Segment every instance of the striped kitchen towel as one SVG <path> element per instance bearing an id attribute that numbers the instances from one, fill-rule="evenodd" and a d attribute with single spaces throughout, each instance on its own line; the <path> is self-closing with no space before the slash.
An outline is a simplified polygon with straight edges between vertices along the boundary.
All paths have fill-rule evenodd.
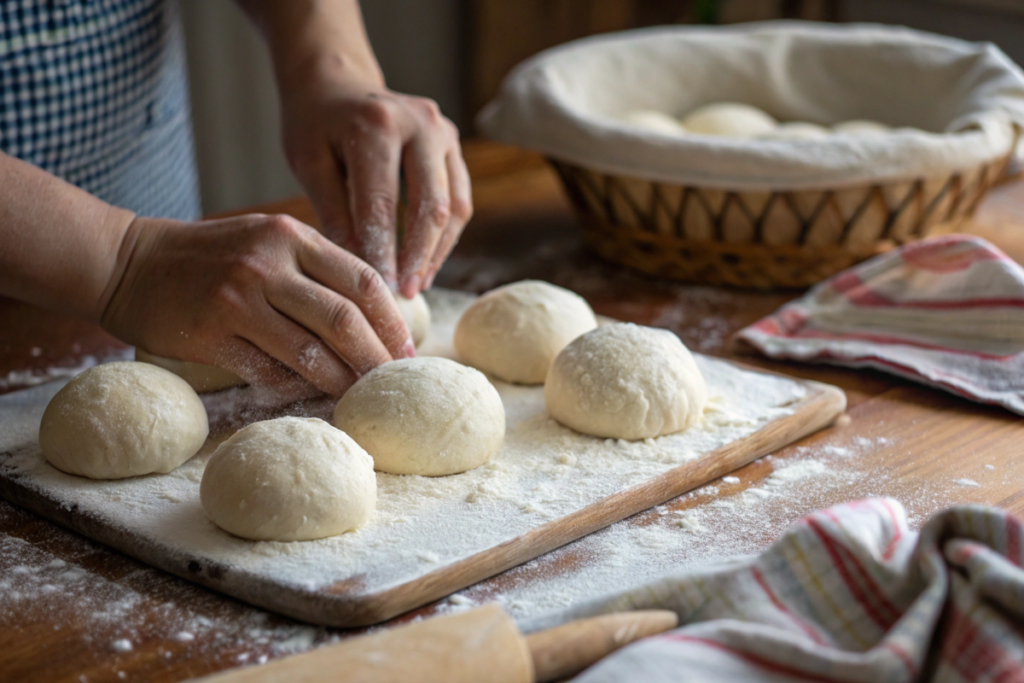
<path id="1" fill-rule="evenodd" d="M 814 287 L 804 296 L 738 333 L 737 337 L 770 357 L 875 368 L 982 402 L 1000 405 L 1024 415 L 1024 269 L 985 239 L 967 235 L 948 235 L 911 243 L 853 267 Z"/>
<path id="2" fill-rule="evenodd" d="M 965 505 L 940 512 L 928 521 L 919 534 L 909 530 L 903 508 L 893 500 L 873 499 L 849 503 L 815 513 L 795 524 L 761 556 L 724 567 L 689 572 L 521 625 L 531 631 L 587 616 L 636 609 L 666 608 L 680 615 L 680 629 L 637 642 L 604 659 L 575 679 L 579 683 L 642 681 L 651 683 L 757 681 L 769 682 L 810 681 L 874 683 L 928 681 L 956 683 L 1024 681 L 1024 526 L 1001 509 Z"/>

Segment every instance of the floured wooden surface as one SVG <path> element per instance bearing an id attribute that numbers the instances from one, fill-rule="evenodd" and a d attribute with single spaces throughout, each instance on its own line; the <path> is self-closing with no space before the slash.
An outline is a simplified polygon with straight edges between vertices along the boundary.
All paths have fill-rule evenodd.
<path id="1" fill-rule="evenodd" d="M 504 448 L 489 464 L 467 473 L 439 478 L 378 474 L 378 509 L 370 523 L 355 532 L 317 541 L 288 543 L 242 541 L 221 531 L 206 519 L 198 500 L 199 483 L 208 453 L 227 432 L 211 439 L 201 454 L 172 473 L 111 482 L 95 482 L 59 473 L 42 460 L 36 441 L 39 418 L 49 398 L 63 385 L 61 381 L 0 397 L 0 478 L 56 503 L 68 514 L 89 517 L 90 523 L 116 531 L 119 537 L 142 539 L 148 562 L 158 552 L 176 566 L 194 562 L 261 581 L 265 590 L 315 592 L 346 580 L 360 594 L 371 594 L 400 585 L 502 543 L 540 525 L 555 520 L 752 433 L 772 421 L 793 414 L 793 406 L 808 394 L 805 385 L 788 379 L 741 370 L 725 362 L 697 356 L 713 397 L 701 425 L 683 434 L 634 443 L 584 437 L 560 426 L 546 416 L 542 387 L 519 387 L 495 382 L 506 408 L 508 429 Z M 445 291 L 432 297 L 435 322 L 420 354 L 451 356 L 451 335 L 454 322 L 471 297 Z M 215 425 L 241 414 L 262 415 L 251 407 L 244 390 L 231 390 L 205 399 Z M 323 403 L 308 405 L 302 412 L 325 417 L 332 406 Z"/>

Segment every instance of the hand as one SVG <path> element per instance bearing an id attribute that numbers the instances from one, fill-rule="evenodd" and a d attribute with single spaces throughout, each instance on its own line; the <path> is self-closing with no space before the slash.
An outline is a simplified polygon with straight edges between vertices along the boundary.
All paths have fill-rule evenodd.
<path id="1" fill-rule="evenodd" d="M 378 75 L 361 76 L 321 68 L 282 81 L 283 138 L 288 161 L 311 198 L 328 238 L 355 253 L 380 272 L 389 285 L 409 297 L 429 287 L 472 213 L 470 180 L 460 149 L 458 131 L 431 100 L 396 93 L 386 89 Z M 400 250 L 396 253 L 400 168 L 407 184 L 408 207 Z"/>
<path id="2" fill-rule="evenodd" d="M 391 359 L 415 356 L 414 347 L 394 299 L 380 275 L 358 258 L 329 242 L 312 227 L 286 216 L 249 215 L 221 220 L 190 223 L 137 217 L 128 229 L 108 300 L 103 303 L 102 326 L 112 334 L 156 354 L 219 366 L 235 372 L 249 383 L 274 387 L 283 395 L 293 398 L 312 395 L 312 388 L 339 397 L 361 375 Z"/>

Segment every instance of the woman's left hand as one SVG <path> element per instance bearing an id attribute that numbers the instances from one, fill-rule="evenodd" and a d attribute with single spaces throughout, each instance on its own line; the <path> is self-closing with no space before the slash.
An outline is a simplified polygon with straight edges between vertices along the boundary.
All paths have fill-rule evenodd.
<path id="1" fill-rule="evenodd" d="M 432 100 L 388 91 L 378 74 L 355 75 L 338 64 L 336 69 L 321 68 L 281 84 L 284 146 L 289 163 L 308 193 L 322 223 L 324 234 L 377 269 L 389 284 L 408 298 L 429 287 L 473 212 L 469 176 L 461 151 L 458 131 Z M 400 180 L 404 175 L 408 205 L 399 249 L 397 210 L 400 198 Z"/>

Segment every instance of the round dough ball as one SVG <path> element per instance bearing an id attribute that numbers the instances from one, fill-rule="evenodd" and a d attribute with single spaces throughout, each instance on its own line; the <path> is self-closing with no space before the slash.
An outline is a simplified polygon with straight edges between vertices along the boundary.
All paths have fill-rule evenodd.
<path id="1" fill-rule="evenodd" d="M 678 120 L 667 114 L 652 110 L 635 110 L 626 113 L 621 120 L 631 126 L 668 135 L 682 135 L 686 133 L 686 129 Z"/>
<path id="2" fill-rule="evenodd" d="M 691 354 L 672 332 L 626 323 L 620 323 L 599 328 L 582 336 L 567 346 L 553 363 L 545 385 L 545 401 L 549 412 L 560 423 L 577 431 L 595 436 L 635 440 L 675 433 L 689 428 L 701 418 L 707 399 L 707 389 L 704 379 Z"/>
<path id="3" fill-rule="evenodd" d="M 833 129 L 834 133 L 853 136 L 866 137 L 882 135 L 889 133 L 892 129 L 887 125 L 876 121 L 868 120 L 850 120 L 834 124 Z"/>
<path id="4" fill-rule="evenodd" d="M 51 399 L 42 417 L 39 436 L 42 452 L 48 462 L 62 471 L 95 479 L 117 479 L 159 472 L 170 472 L 192 457 L 205 442 L 209 429 L 206 411 L 196 392 L 181 378 L 168 371 L 150 364 L 127 361 L 98 365 L 76 376 Z"/>
<path id="5" fill-rule="evenodd" d="M 499 287 L 481 296 L 466 309 L 457 324 L 454 336 L 455 349 L 461 358 L 470 365 L 507 382 L 523 384 L 540 384 L 544 382 L 550 365 L 559 352 L 572 340 L 597 326 L 593 311 L 583 298 L 570 291 L 544 282 L 527 280 Z"/>
<path id="6" fill-rule="evenodd" d="M 831 130 L 823 126 L 807 122 L 801 122 L 797 121 L 780 123 L 777 128 L 767 133 L 760 136 L 760 139 L 789 141 L 790 140 L 821 139 L 832 134 Z"/>
<path id="7" fill-rule="evenodd" d="M 693 111 L 683 118 L 682 125 L 691 133 L 741 138 L 762 136 L 774 130 L 777 125 L 776 120 L 765 112 L 755 107 L 745 104 L 725 102 L 706 105 Z"/>
<path id="8" fill-rule="evenodd" d="M 431 313 L 428 305 L 421 293 L 417 293 L 412 299 L 408 299 L 396 293 L 395 298 L 402 316 L 411 335 L 414 345 L 418 347 L 426 337 L 431 325 Z"/>
<path id="9" fill-rule="evenodd" d="M 251 424 L 238 431 L 218 447 L 207 464 L 200 486 L 200 501 L 211 522 L 230 533 L 251 540 L 292 541 L 309 540 L 342 534 L 364 524 L 371 516 L 376 504 L 377 490 L 372 458 L 347 435 L 321 420 L 312 418 L 285 417 Z"/>
<path id="10" fill-rule="evenodd" d="M 214 366 L 180 360 L 154 355 L 140 348 L 135 349 L 135 361 L 148 363 L 160 367 L 177 375 L 183 379 L 198 393 L 205 393 L 217 391 L 247 384 L 244 380 L 230 371 Z"/>
<path id="11" fill-rule="evenodd" d="M 434 357 L 420 357 L 393 361 L 380 366 L 363 376 L 349 389 L 335 407 L 333 423 L 349 435 L 372 456 L 376 470 L 390 473 L 438 476 L 462 472 L 482 465 L 500 449 L 505 433 L 505 413 L 499 394 L 482 373 L 447 359 Z"/>

